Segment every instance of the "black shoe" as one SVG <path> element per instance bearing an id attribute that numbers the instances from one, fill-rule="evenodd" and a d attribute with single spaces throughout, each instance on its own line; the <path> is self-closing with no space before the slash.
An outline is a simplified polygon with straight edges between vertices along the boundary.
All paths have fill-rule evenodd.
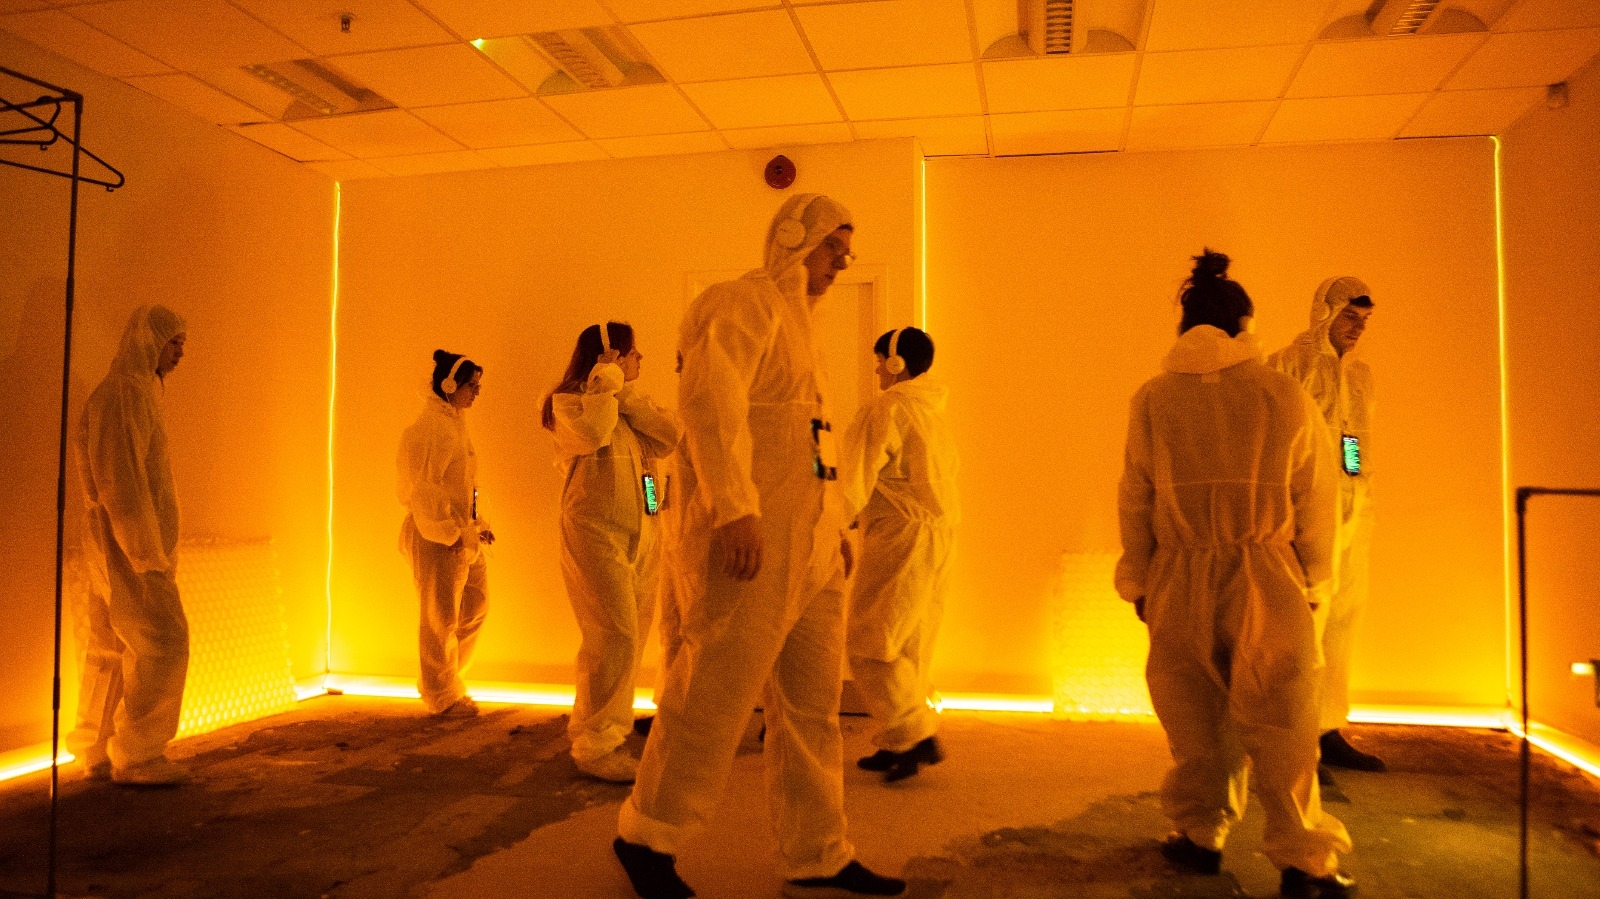
<path id="1" fill-rule="evenodd" d="M 891 783 L 911 777 L 917 774 L 920 766 L 936 764 L 945 759 L 935 737 L 931 736 L 915 744 L 910 750 L 896 754 L 890 766 L 885 773 L 884 782 Z"/>
<path id="2" fill-rule="evenodd" d="M 632 728 L 635 733 L 641 736 L 648 737 L 652 728 L 654 715 L 649 716 L 645 716 L 634 719 Z"/>
<path id="3" fill-rule="evenodd" d="M 1221 872 L 1222 852 L 1201 847 L 1184 834 L 1175 832 L 1168 836 L 1161 846 L 1161 853 L 1171 863 L 1199 874 L 1216 875 Z"/>
<path id="4" fill-rule="evenodd" d="M 906 884 L 904 880 L 877 875 L 856 861 L 852 861 L 834 875 L 826 878 L 808 878 L 786 881 L 783 888 L 783 895 L 797 899 L 845 899 L 852 896 L 896 896 L 905 893 Z"/>
<path id="5" fill-rule="evenodd" d="M 897 757 L 897 753 L 884 749 L 880 749 L 871 755 L 858 759 L 856 763 L 858 767 L 866 771 L 879 772 L 889 771 Z"/>
<path id="6" fill-rule="evenodd" d="M 1342 899 L 1354 895 L 1357 887 L 1354 879 L 1338 872 L 1322 877 L 1314 877 L 1297 868 L 1289 867 L 1282 872 L 1280 895 L 1294 899 Z"/>
<path id="7" fill-rule="evenodd" d="M 1386 770 L 1386 764 L 1381 759 L 1374 755 L 1360 751 L 1349 743 L 1337 729 L 1324 732 L 1319 739 L 1322 763 L 1336 767 L 1369 772 L 1382 772 Z"/>
<path id="8" fill-rule="evenodd" d="M 613 849 L 628 876 L 636 894 L 643 899 L 689 899 L 697 894 L 676 874 L 674 856 L 657 852 L 644 845 L 631 843 L 618 836 L 613 843 Z"/>

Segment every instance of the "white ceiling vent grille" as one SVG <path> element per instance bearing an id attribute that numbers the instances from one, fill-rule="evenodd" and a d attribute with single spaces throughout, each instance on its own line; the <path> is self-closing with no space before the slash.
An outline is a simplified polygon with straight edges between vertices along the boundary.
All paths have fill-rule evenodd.
<path id="1" fill-rule="evenodd" d="M 1439 8 L 1443 0 L 1384 0 L 1373 7 L 1370 28 L 1373 34 L 1391 36 L 1403 36 L 1416 34 Z"/>
<path id="2" fill-rule="evenodd" d="M 1019 0 L 1019 30 L 1034 54 L 1042 56 L 1069 54 L 1072 50 L 1074 19 L 1074 0 Z"/>
<path id="3" fill-rule="evenodd" d="M 241 71 L 252 78 L 218 72 L 211 78 L 221 82 L 217 86 L 285 121 L 290 121 L 394 108 L 394 103 L 313 59 L 304 59 L 285 62 L 244 66 Z"/>
<path id="4" fill-rule="evenodd" d="M 664 78 L 648 59 L 642 47 L 622 28 L 586 28 L 530 34 L 526 38 L 553 63 L 557 71 L 538 86 L 537 92 L 543 94 L 576 92 L 664 82 Z"/>

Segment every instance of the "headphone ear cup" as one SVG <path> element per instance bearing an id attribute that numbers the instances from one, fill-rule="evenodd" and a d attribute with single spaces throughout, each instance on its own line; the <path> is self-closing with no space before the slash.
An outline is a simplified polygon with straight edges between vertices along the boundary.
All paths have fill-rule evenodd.
<path id="1" fill-rule="evenodd" d="M 885 370 L 893 375 L 897 375 L 905 371 L 906 364 L 903 358 L 897 354 L 888 358 L 885 363 Z"/>
<path id="2" fill-rule="evenodd" d="M 457 391 L 459 386 L 453 378 L 448 378 L 441 381 L 440 386 L 441 391 L 448 396 L 453 394 Z"/>
<path id="3" fill-rule="evenodd" d="M 774 240 L 782 247 L 786 249 L 796 249 L 805 242 L 806 232 L 804 224 L 797 218 L 788 218 L 779 223 L 774 234 Z"/>

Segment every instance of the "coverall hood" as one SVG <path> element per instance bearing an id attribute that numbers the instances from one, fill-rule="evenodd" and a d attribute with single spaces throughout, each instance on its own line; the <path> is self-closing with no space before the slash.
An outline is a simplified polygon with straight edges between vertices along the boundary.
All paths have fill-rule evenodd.
<path id="1" fill-rule="evenodd" d="M 186 323 L 180 315 L 162 305 L 140 306 L 131 316 L 121 338 L 120 346 L 111 368 L 113 374 L 149 378 L 156 374 L 161 351 L 174 337 L 186 333 Z"/>
<path id="2" fill-rule="evenodd" d="M 1242 331 L 1231 339 L 1223 330 L 1211 325 L 1198 325 L 1183 333 L 1162 362 L 1163 371 L 1193 374 L 1210 374 L 1251 359 L 1261 359 L 1263 355 L 1258 338 L 1252 331 Z"/>
<path id="3" fill-rule="evenodd" d="M 786 279 L 799 276 L 803 290 L 804 270 L 801 264 L 807 255 L 837 229 L 853 222 L 850 212 L 833 198 L 818 194 L 798 194 L 788 199 L 774 216 L 766 235 L 763 268 L 772 280 L 788 290 Z"/>
<path id="4" fill-rule="evenodd" d="M 1334 352 L 1329 336 L 1333 320 L 1357 297 L 1370 297 L 1370 290 L 1364 282 L 1353 276 L 1336 276 L 1326 280 L 1316 289 L 1310 311 L 1310 328 L 1296 339 L 1312 343 L 1325 352 Z"/>
<path id="5" fill-rule="evenodd" d="M 888 389 L 928 403 L 939 412 L 945 412 L 948 403 L 949 386 L 925 374 L 896 383 Z"/>

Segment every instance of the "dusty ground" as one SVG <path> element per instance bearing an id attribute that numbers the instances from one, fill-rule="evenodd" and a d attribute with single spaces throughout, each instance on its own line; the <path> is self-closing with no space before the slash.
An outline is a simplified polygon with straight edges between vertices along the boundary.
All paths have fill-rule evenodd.
<path id="1" fill-rule="evenodd" d="M 578 776 L 566 754 L 565 717 L 549 709 L 500 706 L 473 720 L 426 718 L 414 702 L 325 696 L 290 713 L 188 740 L 174 748 L 198 775 L 194 784 L 175 790 L 139 790 L 83 781 L 66 770 L 60 801 L 59 895 L 67 897 L 437 897 L 625 897 L 631 895 L 608 847 L 625 789 Z M 848 765 L 846 779 L 852 837 L 867 865 L 909 878 L 915 899 L 1264 897 L 1276 894 L 1276 873 L 1260 854 L 1260 814 L 1254 810 L 1229 844 L 1222 877 L 1185 877 L 1169 871 L 1154 848 L 1165 827 L 1154 792 L 1167 761 L 1160 729 L 1148 723 L 1071 723 L 1038 716 L 952 713 L 943 724 L 949 761 L 893 788 Z M 1352 729 L 1353 740 L 1389 759 L 1389 774 L 1334 773 L 1325 795 L 1328 808 L 1348 825 L 1358 846 L 1345 865 L 1359 879 L 1364 899 L 1517 897 L 1518 819 L 1517 742 L 1504 733 L 1369 725 Z M 1563 763 L 1535 754 L 1530 896 L 1551 899 L 1600 896 L 1600 785 Z M 776 896 L 779 887 L 761 783 L 761 757 L 752 726 L 719 818 L 680 858 L 680 870 L 705 898 Z M 39 775 L 0 786 L 0 896 L 42 896 L 46 869 L 47 779 Z M 849 758 L 868 752 L 862 718 L 845 718 Z"/>

